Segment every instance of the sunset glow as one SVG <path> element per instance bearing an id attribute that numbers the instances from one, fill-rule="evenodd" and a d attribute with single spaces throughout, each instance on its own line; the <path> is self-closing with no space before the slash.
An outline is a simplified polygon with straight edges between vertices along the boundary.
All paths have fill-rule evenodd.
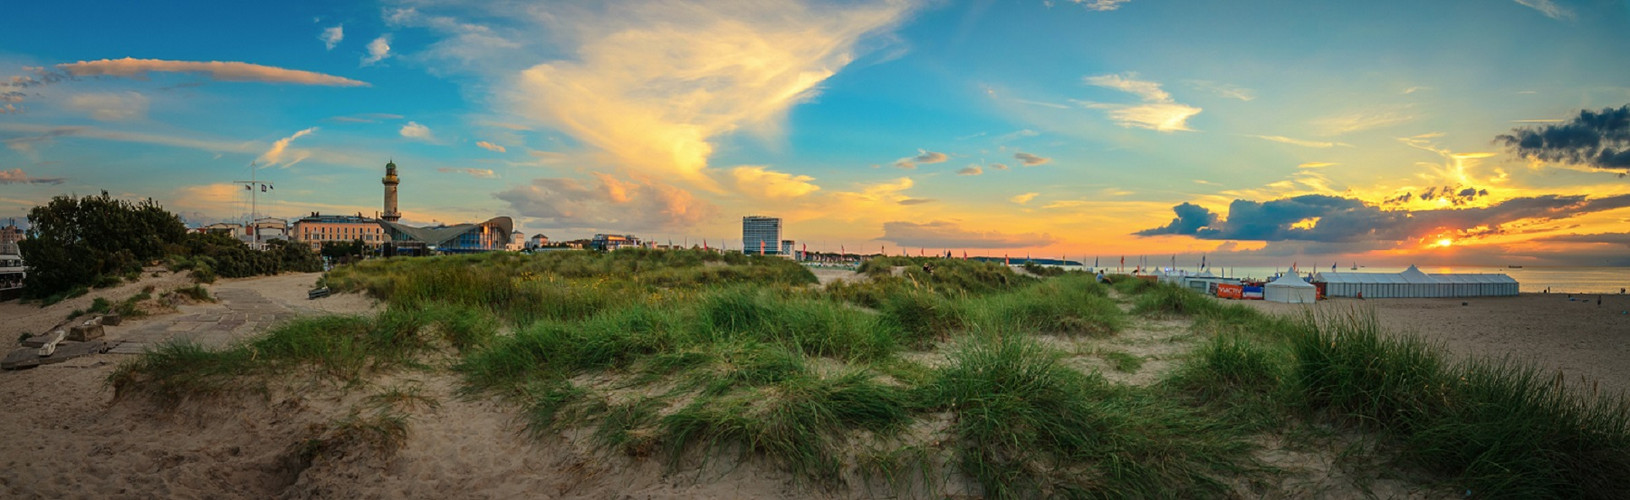
<path id="1" fill-rule="evenodd" d="M 511 215 L 519 230 L 560 240 L 626 232 L 661 242 L 740 241 L 740 216 L 760 214 L 785 218 L 785 236 L 811 249 L 1068 256 L 1175 255 L 1177 260 L 1262 265 L 1331 260 L 1381 265 L 1499 263 L 1514 255 L 1533 263 L 1630 265 L 1630 154 L 1630 118 L 1629 11 L 1621 3 L 1489 1 L 1345 3 L 1311 2 L 1099 2 L 934 2 L 910 0 L 712 2 L 667 0 L 482 2 L 385 0 L 313 4 L 197 2 L 159 8 L 136 2 L 107 2 L 92 8 L 53 1 L 11 5 L 0 51 L 0 224 L 59 194 L 107 192 L 128 199 L 152 198 L 196 225 L 249 217 L 249 196 L 231 183 L 253 175 L 277 186 L 257 199 L 261 214 L 293 218 L 313 212 L 372 215 L 380 210 L 379 178 L 388 159 L 400 165 L 404 223 L 465 222 Z"/>

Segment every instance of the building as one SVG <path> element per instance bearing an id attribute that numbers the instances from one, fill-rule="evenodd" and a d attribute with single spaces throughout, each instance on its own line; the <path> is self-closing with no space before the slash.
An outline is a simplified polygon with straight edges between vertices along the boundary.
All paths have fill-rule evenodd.
<path id="1" fill-rule="evenodd" d="M 604 252 L 610 252 L 615 251 L 620 248 L 631 248 L 640 246 L 640 239 L 632 234 L 596 234 L 593 239 L 589 240 L 589 249 Z"/>
<path id="2" fill-rule="evenodd" d="M 527 242 L 527 248 L 529 250 L 547 246 L 550 244 L 549 238 L 545 235 L 540 233 L 532 236 Z"/>
<path id="3" fill-rule="evenodd" d="M 519 231 L 515 231 L 511 233 L 506 249 L 508 251 L 521 251 L 526 249 L 526 239 L 524 233 Z"/>
<path id="4" fill-rule="evenodd" d="M 782 222 L 781 218 L 751 215 L 743 217 L 743 253 L 751 254 L 760 253 L 771 255 L 780 253 L 777 243 L 782 241 Z"/>
<path id="5" fill-rule="evenodd" d="M 795 247 L 795 240 L 782 240 L 780 243 L 780 253 L 782 256 L 791 257 L 796 256 Z"/>
<path id="6" fill-rule="evenodd" d="M 219 222 L 201 227 L 199 232 L 222 234 L 236 238 L 240 237 L 247 234 L 245 227 L 239 224 L 223 222 Z"/>
<path id="7" fill-rule="evenodd" d="M 386 165 L 386 175 L 381 179 L 384 186 L 384 212 L 379 216 L 382 220 L 393 223 L 398 222 L 401 217 L 398 207 L 398 191 L 399 179 L 396 170 L 397 166 L 392 159 Z"/>
<path id="8" fill-rule="evenodd" d="M 393 222 L 381 221 L 378 225 L 382 227 L 391 245 L 398 248 L 423 248 L 426 252 L 443 253 L 462 253 L 506 250 L 514 233 L 512 219 L 505 216 L 499 216 L 478 224 L 465 223 L 450 226 L 442 225 L 417 228 Z"/>
<path id="9" fill-rule="evenodd" d="M 15 226 L 15 221 L 8 225 L 0 228 L 0 300 L 8 300 L 20 294 L 26 277 L 26 267 L 20 252 L 19 243 L 23 238 L 24 232 Z"/>
<path id="10" fill-rule="evenodd" d="M 1425 298 L 1499 296 L 1518 296 L 1520 285 L 1516 280 L 1505 274 L 1426 274 L 1413 265 L 1403 272 L 1397 273 L 1324 272 L 1314 274 L 1313 282 L 1324 284 L 1327 296 L 1336 297 L 1392 298 Z"/>
<path id="11" fill-rule="evenodd" d="M 390 241 L 380 220 L 360 216 L 338 215 L 324 215 L 314 212 L 310 216 L 299 219 L 293 224 L 290 236 L 292 240 L 308 243 L 313 250 L 318 250 L 325 242 L 352 242 L 360 240 L 366 245 L 372 247 L 378 246 Z"/>
<path id="12" fill-rule="evenodd" d="M 289 222 L 285 219 L 264 217 L 256 220 L 252 225 L 252 234 L 257 243 L 263 243 L 273 240 L 289 240 Z"/>
<path id="13" fill-rule="evenodd" d="M 24 231 L 17 227 L 13 219 L 8 225 L 0 228 L 0 247 L 7 247 L 16 244 L 24 239 Z"/>

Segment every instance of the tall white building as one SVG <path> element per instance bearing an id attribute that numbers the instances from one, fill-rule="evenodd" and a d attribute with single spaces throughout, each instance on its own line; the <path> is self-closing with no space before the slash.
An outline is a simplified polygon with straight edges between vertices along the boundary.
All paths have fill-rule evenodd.
<path id="1" fill-rule="evenodd" d="M 761 253 L 775 255 L 780 253 L 779 244 L 782 240 L 782 222 L 780 218 L 754 215 L 743 217 L 743 252 L 748 254 Z"/>

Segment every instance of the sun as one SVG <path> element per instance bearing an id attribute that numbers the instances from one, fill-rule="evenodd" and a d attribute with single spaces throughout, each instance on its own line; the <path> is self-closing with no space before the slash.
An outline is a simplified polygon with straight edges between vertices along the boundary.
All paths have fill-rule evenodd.
<path id="1" fill-rule="evenodd" d="M 1442 238 L 1436 241 L 1436 246 L 1443 247 L 1448 247 L 1453 244 L 1453 240 L 1446 238 Z"/>

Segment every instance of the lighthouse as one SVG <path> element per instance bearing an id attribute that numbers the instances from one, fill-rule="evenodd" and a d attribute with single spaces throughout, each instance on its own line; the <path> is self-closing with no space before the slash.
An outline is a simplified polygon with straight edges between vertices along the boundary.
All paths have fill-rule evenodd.
<path id="1" fill-rule="evenodd" d="M 386 163 L 386 174 L 382 181 L 384 188 L 384 212 L 381 217 L 385 221 L 394 223 L 398 221 L 401 216 L 398 210 L 398 199 L 397 194 L 399 179 L 396 170 L 396 165 L 393 160 Z"/>

